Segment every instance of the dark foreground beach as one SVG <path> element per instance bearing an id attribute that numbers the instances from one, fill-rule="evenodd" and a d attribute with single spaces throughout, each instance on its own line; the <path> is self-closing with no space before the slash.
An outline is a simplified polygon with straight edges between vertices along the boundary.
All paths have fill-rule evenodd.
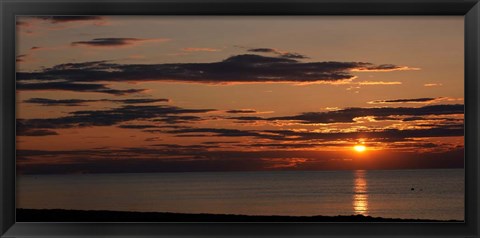
<path id="1" fill-rule="evenodd" d="M 413 219 L 403 219 L 375 217 L 359 215 L 343 216 L 254 216 L 244 215 L 222 214 L 194 214 L 178 213 L 156 212 L 135 212 L 113 211 L 91 211 L 73 210 L 51 209 L 16 209 L 16 216 L 17 222 L 446 222 L 437 220 Z M 449 220 L 447 222 L 461 222 L 456 220 Z"/>

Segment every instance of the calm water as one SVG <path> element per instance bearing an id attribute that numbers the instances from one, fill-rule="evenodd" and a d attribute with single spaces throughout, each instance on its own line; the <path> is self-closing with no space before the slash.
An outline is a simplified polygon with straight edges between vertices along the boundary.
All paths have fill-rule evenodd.
<path id="1" fill-rule="evenodd" d="M 253 172 L 127 174 L 65 175 L 25 175 L 17 177 L 17 208 L 50 208 L 92 210 L 140 211 L 192 213 L 238 214 L 259 215 L 342 215 L 361 214 L 379 217 L 431 219 L 446 220 L 452 219 L 464 220 L 464 169 L 450 169 L 448 170 L 346 171 L 297 172 Z"/>

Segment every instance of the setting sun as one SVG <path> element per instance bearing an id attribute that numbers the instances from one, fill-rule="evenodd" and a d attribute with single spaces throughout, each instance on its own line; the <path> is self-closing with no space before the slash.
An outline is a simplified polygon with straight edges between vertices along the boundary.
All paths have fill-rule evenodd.
<path id="1" fill-rule="evenodd" d="M 364 152 L 366 150 L 366 146 L 362 145 L 356 145 L 353 147 L 355 151 L 360 152 Z"/>

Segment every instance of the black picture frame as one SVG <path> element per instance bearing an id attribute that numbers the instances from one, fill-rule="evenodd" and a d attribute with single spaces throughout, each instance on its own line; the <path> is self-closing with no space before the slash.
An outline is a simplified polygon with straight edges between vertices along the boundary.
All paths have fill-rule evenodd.
<path id="1" fill-rule="evenodd" d="M 93 237 L 103 236 L 160 237 L 229 237 L 298 237 L 302 236 L 321 237 L 479 237 L 480 214 L 479 209 L 480 165 L 479 161 L 480 107 L 479 61 L 480 55 L 480 4 L 478 0 L 287 0 L 146 0 L 139 1 L 127 0 L 94 1 L 86 0 L 0 0 L 1 29 L 0 100 L 0 179 L 0 237 Z M 465 223 L 284 223 L 280 224 L 276 223 L 15 223 L 15 216 L 15 27 L 15 19 L 16 15 L 461 15 L 465 16 L 465 147 L 466 203 Z"/>

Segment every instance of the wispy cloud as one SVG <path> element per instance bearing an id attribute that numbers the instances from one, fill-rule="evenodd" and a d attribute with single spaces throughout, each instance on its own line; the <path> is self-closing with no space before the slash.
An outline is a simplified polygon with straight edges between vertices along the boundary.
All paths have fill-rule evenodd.
<path id="1" fill-rule="evenodd" d="M 263 53 L 272 53 L 284 58 L 299 59 L 305 59 L 310 58 L 306 56 L 298 53 L 292 52 L 282 51 L 277 49 L 269 48 L 252 48 L 247 50 L 248 52 Z"/>
<path id="2" fill-rule="evenodd" d="M 401 82 L 396 81 L 392 82 L 378 81 L 360 81 L 362 82 L 358 82 L 355 84 L 362 85 L 400 85 L 403 83 Z"/>
<path id="3" fill-rule="evenodd" d="M 29 55 L 27 54 L 20 54 L 22 55 L 18 55 L 16 58 L 16 62 L 25 62 Z"/>
<path id="4" fill-rule="evenodd" d="M 115 47 L 130 46 L 148 42 L 165 42 L 170 40 L 171 39 L 163 38 L 151 39 L 129 38 L 96 38 L 91 40 L 85 41 L 80 41 L 72 42 L 71 45 L 74 46 L 79 46 L 100 47 Z"/>
<path id="5" fill-rule="evenodd" d="M 438 87 L 443 85 L 440 83 L 428 83 L 423 85 L 426 87 Z"/>
<path id="6" fill-rule="evenodd" d="M 391 64 L 383 64 L 381 65 L 380 65 L 372 67 L 368 66 L 354 69 L 351 71 L 358 72 L 387 72 L 396 71 L 415 70 L 420 70 L 420 68 L 404 66 L 399 66 Z"/>

